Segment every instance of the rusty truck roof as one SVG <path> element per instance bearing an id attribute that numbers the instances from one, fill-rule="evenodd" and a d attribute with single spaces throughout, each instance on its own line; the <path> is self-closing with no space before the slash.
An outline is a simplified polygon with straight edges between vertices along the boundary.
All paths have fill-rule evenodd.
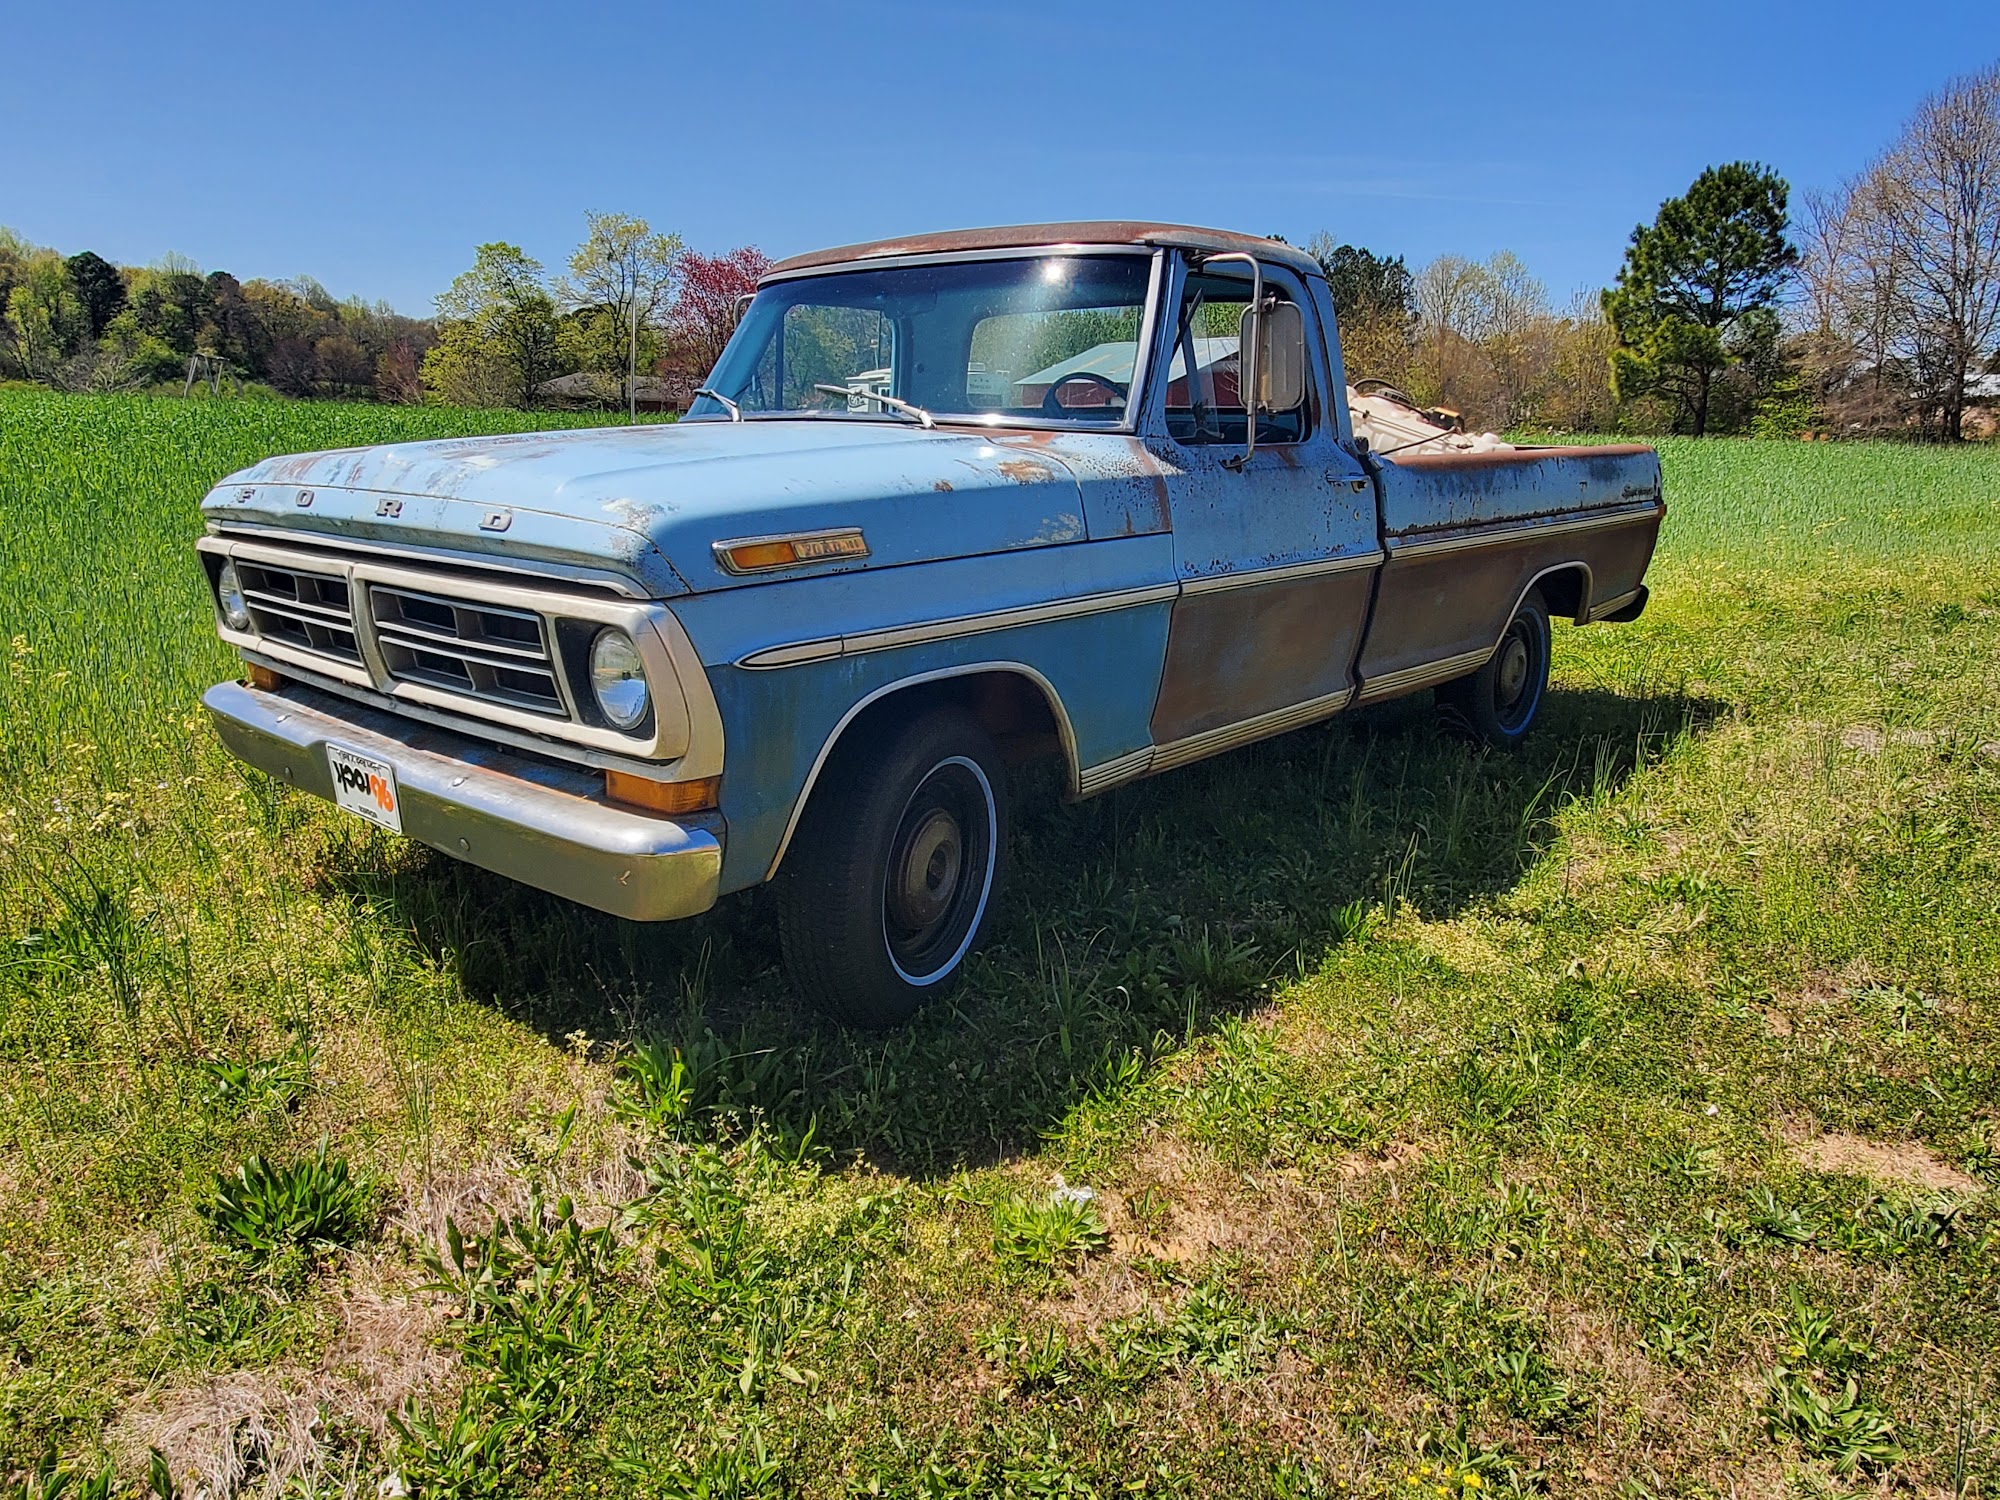
<path id="1" fill-rule="evenodd" d="M 1064 245 L 1149 245 L 1218 253 L 1249 252 L 1307 274 L 1323 274 L 1317 262 L 1301 249 L 1277 240 L 1216 229 L 1140 221 L 1074 221 L 965 229 L 869 241 L 796 255 L 778 262 L 769 274 L 775 276 L 869 259 Z"/>

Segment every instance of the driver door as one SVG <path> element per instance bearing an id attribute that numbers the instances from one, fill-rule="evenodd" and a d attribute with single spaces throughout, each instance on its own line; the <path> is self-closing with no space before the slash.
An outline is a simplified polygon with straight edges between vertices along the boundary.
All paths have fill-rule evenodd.
<path id="1" fill-rule="evenodd" d="M 1248 427 L 1239 385 L 1240 320 L 1254 287 L 1247 265 L 1182 266 L 1162 410 L 1166 438 L 1155 450 L 1167 463 L 1176 573 L 1184 589 L 1173 608 L 1166 657 L 1151 725 L 1156 769 L 1335 712 L 1353 691 L 1353 667 L 1378 554 L 1373 491 L 1359 461 L 1341 445 L 1329 404 L 1329 372 L 1313 302 L 1297 277 L 1278 265 L 1261 266 L 1266 298 L 1297 302 L 1307 331 L 1305 395 L 1289 412 L 1260 412 L 1255 454 L 1242 463 Z"/>

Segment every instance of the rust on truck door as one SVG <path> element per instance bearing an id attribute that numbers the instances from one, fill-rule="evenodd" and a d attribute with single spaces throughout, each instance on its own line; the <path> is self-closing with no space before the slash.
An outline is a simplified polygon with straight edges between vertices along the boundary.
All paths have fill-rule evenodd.
<path id="1" fill-rule="evenodd" d="M 1293 721 L 1284 711 L 1301 708 L 1300 722 L 1335 711 L 1352 691 L 1352 668 L 1366 614 L 1372 570 L 1380 559 L 1372 484 L 1356 458 L 1340 445 L 1338 429 L 1320 394 L 1332 388 L 1321 342 L 1309 339 L 1304 395 L 1295 409 L 1260 414 L 1255 452 L 1245 460 L 1247 425 L 1239 384 L 1237 319 L 1251 295 L 1252 280 L 1216 268 L 1183 270 L 1164 387 L 1165 462 L 1181 598 L 1175 603 L 1150 736 L 1160 748 L 1243 725 L 1245 737 Z M 1304 286 L 1281 266 L 1267 266 L 1261 270 L 1268 293 L 1306 306 Z"/>
<path id="2" fill-rule="evenodd" d="M 1155 743 L 1168 743 L 1307 700 L 1327 698 L 1349 687 L 1372 575 L 1372 559 L 1365 557 L 1353 568 L 1221 591 L 1187 594 L 1175 603 L 1160 693 L 1150 724 Z"/>

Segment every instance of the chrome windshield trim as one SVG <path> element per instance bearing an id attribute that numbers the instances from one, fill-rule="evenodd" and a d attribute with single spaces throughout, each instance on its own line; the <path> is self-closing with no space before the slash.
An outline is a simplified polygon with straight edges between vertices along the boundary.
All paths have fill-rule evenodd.
<path id="1" fill-rule="evenodd" d="M 1135 243 L 1112 244 L 1063 242 L 1037 246 L 1016 246 L 964 251 L 938 251 L 919 254 L 863 258 L 841 263 L 806 267 L 791 271 L 769 273 L 758 281 L 759 288 L 802 279 L 843 275 L 876 270 L 978 261 L 1033 260 L 1055 255 L 1110 255 L 1153 256 L 1159 254 L 1159 246 Z"/>
<path id="2" fill-rule="evenodd" d="M 758 289 L 782 283 L 891 269 L 982 261 L 1033 261 L 1056 255 L 1112 255 L 1150 258 L 1149 278 L 1137 334 L 1134 366 L 1121 421 L 1113 423 L 1047 418 L 1005 417 L 992 413 L 929 411 L 934 429 L 969 428 L 975 431 L 1027 430 L 1134 436 L 1140 431 L 1165 285 L 1169 251 L 1165 247 L 1145 244 L 1059 244 L 968 252 L 942 252 L 871 259 L 769 275 L 760 280 Z M 887 415 L 800 411 L 752 412 L 726 417 L 707 412 L 682 418 L 693 421 L 843 420 L 894 423 L 896 419 Z"/>

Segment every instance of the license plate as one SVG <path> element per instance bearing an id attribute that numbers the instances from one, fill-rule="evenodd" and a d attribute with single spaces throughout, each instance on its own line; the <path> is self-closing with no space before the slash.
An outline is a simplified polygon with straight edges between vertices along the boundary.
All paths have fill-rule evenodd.
<path id="1" fill-rule="evenodd" d="M 327 753 L 336 804 L 368 821 L 398 834 L 402 832 L 400 801 L 394 770 L 390 764 L 329 743 Z"/>

